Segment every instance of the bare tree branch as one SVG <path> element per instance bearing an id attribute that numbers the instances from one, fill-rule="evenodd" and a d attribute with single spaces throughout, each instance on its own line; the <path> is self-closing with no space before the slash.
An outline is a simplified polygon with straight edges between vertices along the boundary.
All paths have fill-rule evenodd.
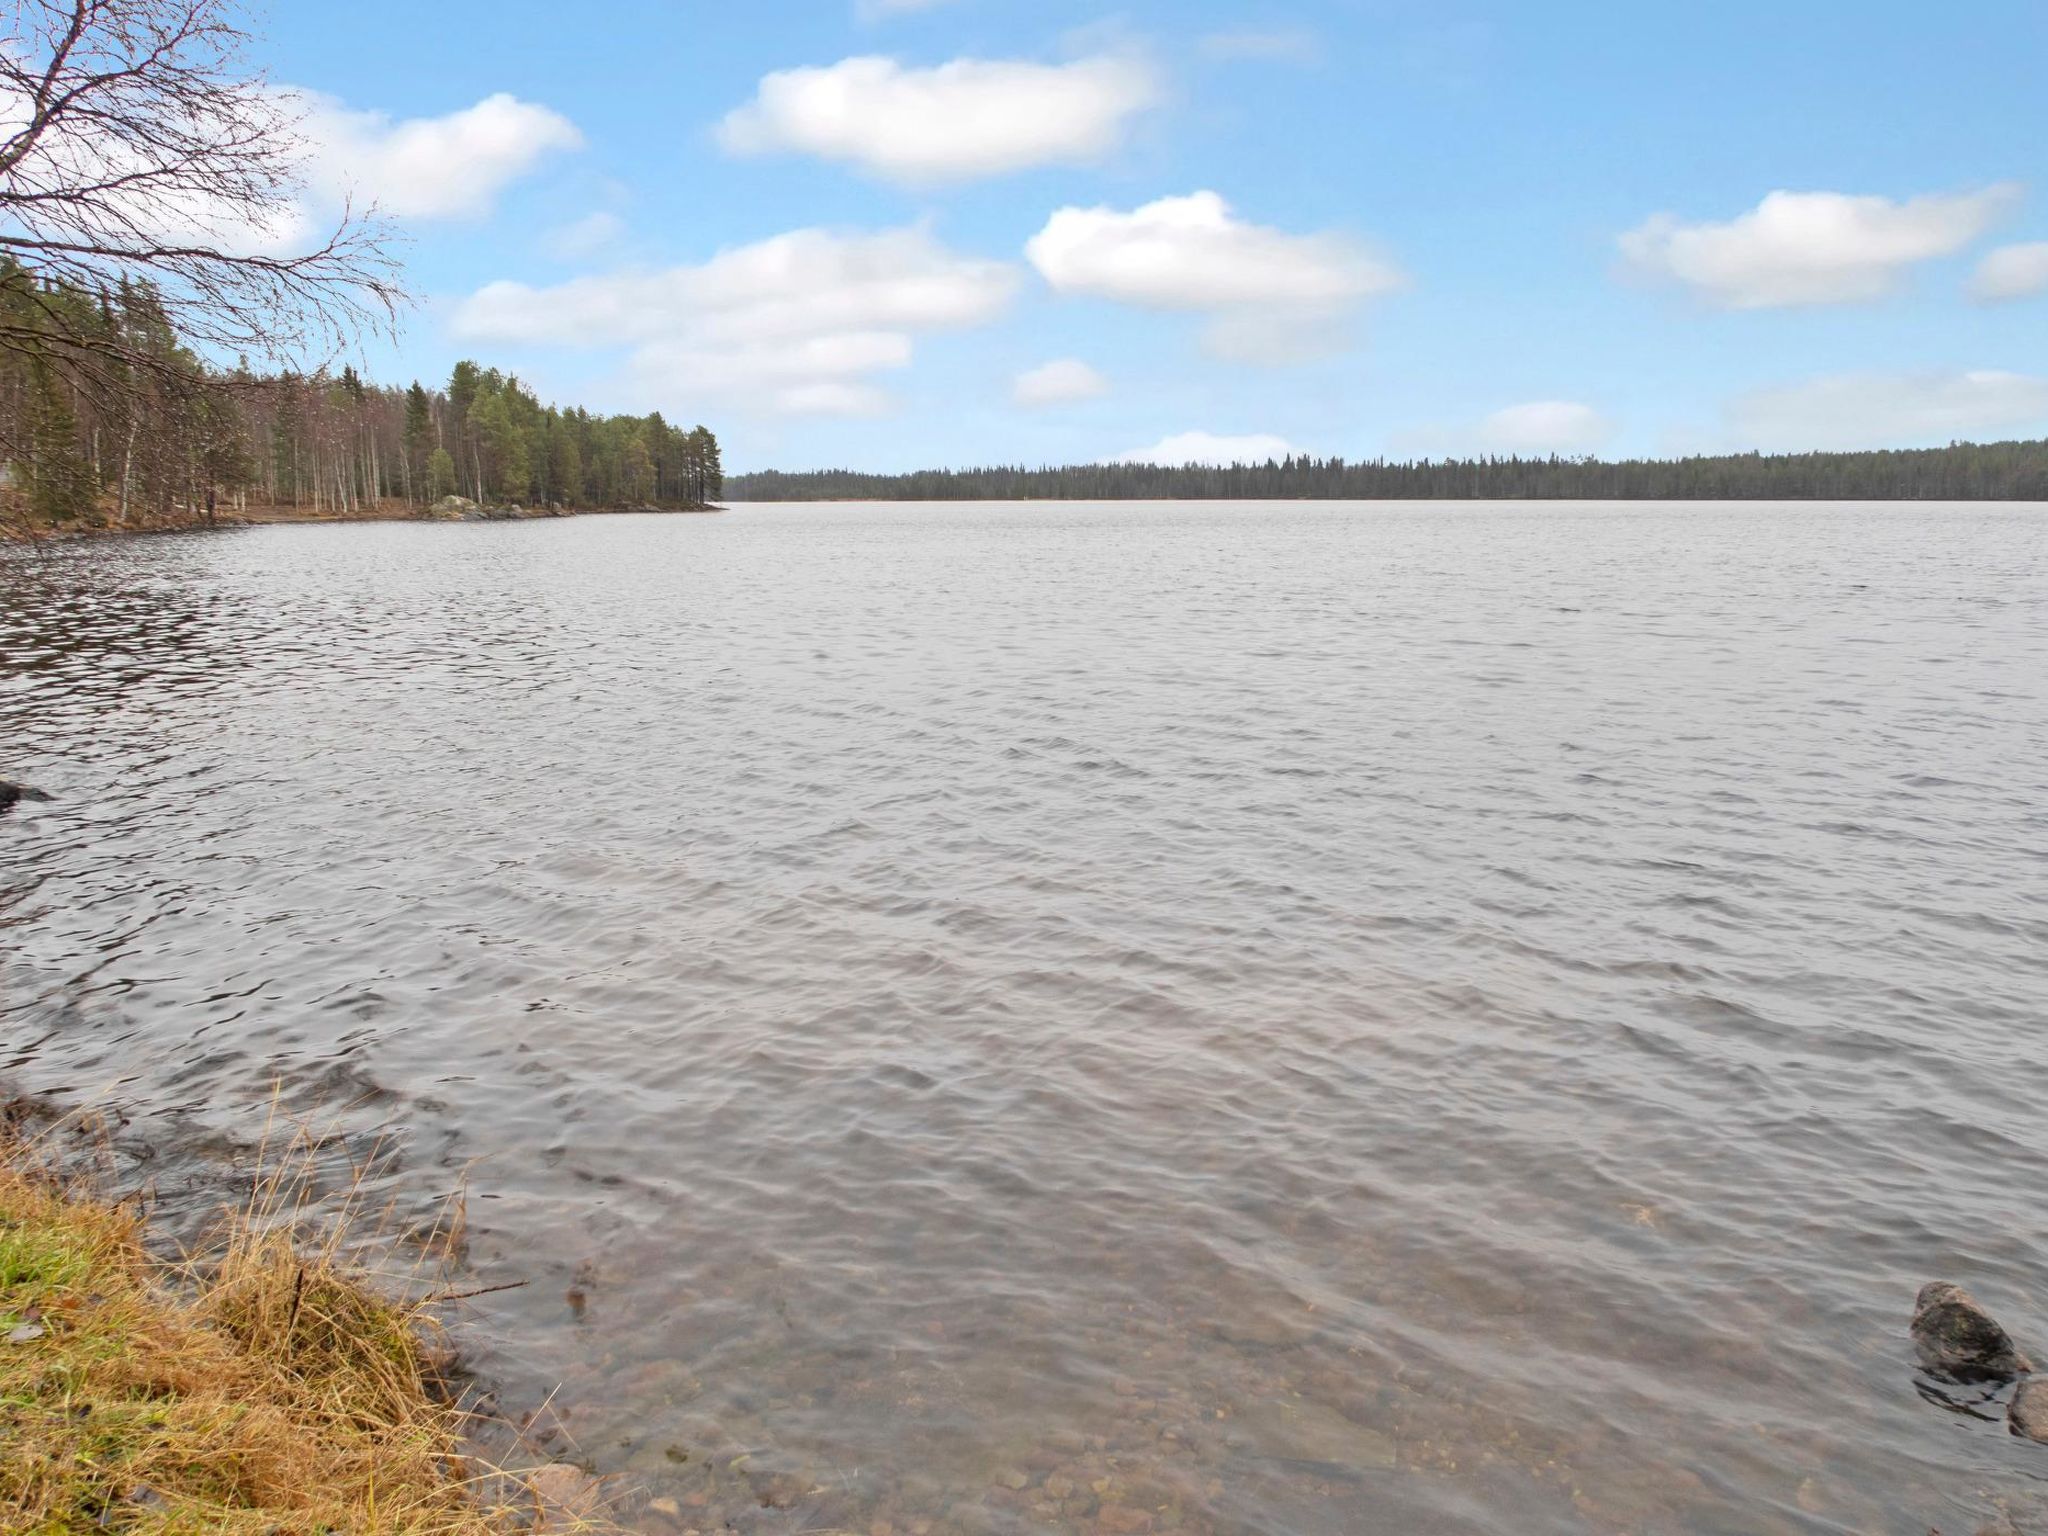
<path id="1" fill-rule="evenodd" d="M 234 0 L 1 0 L 9 21 L 0 42 L 0 260 L 33 284 L 102 293 L 146 281 L 175 333 L 203 353 L 252 355 L 270 363 L 319 366 L 370 330 L 389 330 L 405 297 L 389 250 L 391 231 L 373 216 L 346 209 L 324 237 L 298 238 L 307 218 L 298 107 L 246 63 L 249 43 Z M 118 344 L 64 323 L 60 308 L 43 314 L 52 330 L 0 324 L 0 347 L 60 345 L 68 352 L 120 351 Z"/>

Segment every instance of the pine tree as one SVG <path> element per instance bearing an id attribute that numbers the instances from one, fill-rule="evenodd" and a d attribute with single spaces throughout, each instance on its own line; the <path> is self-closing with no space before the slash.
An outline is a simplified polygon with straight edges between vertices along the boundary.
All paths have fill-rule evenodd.
<path id="1" fill-rule="evenodd" d="M 416 379 L 406 392 L 403 443 L 408 495 L 416 499 L 424 492 L 428 500 L 434 499 L 427 470 L 429 453 L 436 451 L 430 398 Z"/>
<path id="2" fill-rule="evenodd" d="M 78 453 L 78 424 L 61 380 L 47 359 L 36 355 L 30 363 L 25 475 L 32 511 L 43 522 L 55 524 L 79 517 L 92 509 L 96 488 L 89 463 Z"/>

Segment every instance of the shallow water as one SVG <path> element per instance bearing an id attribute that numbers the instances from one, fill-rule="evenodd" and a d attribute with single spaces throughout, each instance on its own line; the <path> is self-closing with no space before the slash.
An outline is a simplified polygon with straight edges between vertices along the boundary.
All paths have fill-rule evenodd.
<path id="1" fill-rule="evenodd" d="M 1026 506 L 741 508 L 721 517 L 263 529 L 0 554 L 0 769 L 63 797 L 0 820 L 0 1071 L 23 1086 L 122 1105 L 172 1200 L 259 1132 L 272 1091 L 352 1145 L 393 1137 L 379 1187 L 425 1205 L 468 1175 L 471 1280 L 533 1283 L 474 1303 L 478 1362 L 508 1407 L 531 1409 L 559 1382 L 554 1448 L 617 1474 L 625 1511 L 658 1530 L 945 1532 L 1956 1532 L 2048 1491 L 2048 1453 L 1918 1395 L 1903 1323 L 1917 1285 L 1947 1275 L 2048 1345 L 2048 510 L 1993 507 Z"/>

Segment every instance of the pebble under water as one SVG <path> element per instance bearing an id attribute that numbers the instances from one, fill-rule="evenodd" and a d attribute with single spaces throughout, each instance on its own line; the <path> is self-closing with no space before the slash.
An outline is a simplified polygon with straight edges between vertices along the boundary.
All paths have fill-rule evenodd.
<path id="1" fill-rule="evenodd" d="M 280 1101 L 351 1148 L 382 1143 L 372 1188 L 422 1208 L 468 1183 L 467 1284 L 531 1283 L 474 1300 L 466 1337 L 483 1380 L 546 1446 L 609 1475 L 626 1522 L 654 1531 L 933 1533 L 1965 1533 L 2048 1497 L 2048 1451 L 1923 1393 L 1904 1323 L 1924 1280 L 1963 1282 L 2038 1354 L 2048 1343 L 2048 511 L 1998 506 L 1043 505 L 740 507 L 723 516 L 259 529 L 0 552 L 0 772 L 58 796 L 0 816 L 0 1073 L 15 1087 L 119 1107 L 170 1210 L 209 1200 Z"/>

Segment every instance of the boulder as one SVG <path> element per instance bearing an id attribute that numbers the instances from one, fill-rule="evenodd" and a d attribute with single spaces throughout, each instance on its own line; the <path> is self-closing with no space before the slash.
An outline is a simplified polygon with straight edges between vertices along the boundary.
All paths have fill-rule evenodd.
<path id="1" fill-rule="evenodd" d="M 1964 1382 L 2007 1380 L 2032 1370 L 2031 1362 L 2017 1348 L 2008 1333 L 1966 1290 L 1950 1282 L 1934 1282 L 1922 1288 L 1916 1299 L 1911 1332 L 1922 1366 L 1931 1373 Z"/>
<path id="2" fill-rule="evenodd" d="M 19 803 L 46 803 L 52 801 L 54 797 L 40 789 L 0 779 L 0 813 L 5 813 Z"/>
<path id="3" fill-rule="evenodd" d="M 448 495 L 435 503 L 431 510 L 432 515 L 447 520 L 466 520 L 476 517 L 480 511 L 479 503 L 456 495 Z"/>
<path id="4" fill-rule="evenodd" d="M 2008 1426 L 2012 1434 L 2038 1442 L 2048 1443 L 2048 1381 L 2031 1375 L 2017 1389 L 2008 1407 Z"/>

